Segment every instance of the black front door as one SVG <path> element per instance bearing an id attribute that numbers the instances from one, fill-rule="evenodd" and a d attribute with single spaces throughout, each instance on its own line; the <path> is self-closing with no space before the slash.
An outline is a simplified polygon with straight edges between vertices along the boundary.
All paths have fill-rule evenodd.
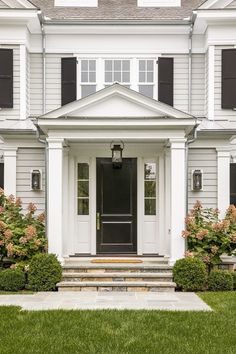
<path id="1" fill-rule="evenodd" d="M 137 160 L 133 158 L 123 158 L 122 168 L 118 169 L 114 169 L 110 158 L 98 158 L 97 161 L 97 253 L 117 253 L 121 254 L 126 253 L 136 253 L 137 249 Z"/>

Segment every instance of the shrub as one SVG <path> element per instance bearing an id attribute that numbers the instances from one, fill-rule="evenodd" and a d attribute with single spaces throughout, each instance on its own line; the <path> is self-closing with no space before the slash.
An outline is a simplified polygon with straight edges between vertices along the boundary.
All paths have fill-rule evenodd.
<path id="1" fill-rule="evenodd" d="M 61 280 L 62 274 L 62 268 L 60 263 L 57 259 L 55 255 L 51 254 L 38 254 L 33 257 L 29 265 L 28 280 L 28 287 L 35 291 L 50 291 L 56 289 L 56 284 Z"/>
<path id="2" fill-rule="evenodd" d="M 226 212 L 225 218 L 221 220 L 219 218 L 219 210 L 209 208 L 203 208 L 200 202 L 198 200 L 186 219 L 186 230 L 182 231 L 182 236 L 187 239 L 188 251 L 190 254 L 203 260 L 208 265 L 209 269 L 213 268 L 213 265 L 222 263 L 221 262 L 220 256 L 224 254 L 231 255 L 235 255 L 236 245 L 236 208 L 234 205 L 230 205 Z"/>
<path id="3" fill-rule="evenodd" d="M 212 270 L 210 273 L 208 281 L 208 284 L 209 290 L 214 291 L 232 291 L 233 289 L 233 277 L 232 272 L 223 270 Z"/>
<path id="4" fill-rule="evenodd" d="M 22 290 L 25 286 L 25 275 L 21 270 L 7 269 L 0 272 L 0 289 L 6 291 L 15 291 Z"/>
<path id="5" fill-rule="evenodd" d="M 194 291 L 203 290 L 205 287 L 207 276 L 206 266 L 205 266 L 204 262 L 199 259 L 195 258 L 185 258 L 183 259 L 177 260 L 174 266 L 173 271 L 173 276 L 178 288 L 179 288 L 185 291 Z"/>
<path id="6" fill-rule="evenodd" d="M 20 261 L 24 261 L 29 259 L 34 255 L 40 252 L 46 252 L 47 244 L 45 235 L 44 214 L 41 214 L 37 216 L 35 214 L 37 207 L 31 203 L 28 206 L 28 210 L 27 214 L 23 214 L 21 204 L 21 200 L 12 196 L 6 197 L 3 190 L 0 187 L 0 262 L 2 262 L 4 258 L 12 259 L 13 262 Z"/>

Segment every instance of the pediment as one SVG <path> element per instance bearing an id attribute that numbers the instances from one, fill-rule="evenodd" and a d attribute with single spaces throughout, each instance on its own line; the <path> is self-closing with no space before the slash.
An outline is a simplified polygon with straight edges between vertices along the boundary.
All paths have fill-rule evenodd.
<path id="1" fill-rule="evenodd" d="M 75 101 L 57 109 L 42 116 L 40 118 L 50 119 L 65 118 L 84 118 L 141 118 L 161 118 L 165 117 L 174 118 L 194 118 L 192 116 L 160 102 L 147 97 L 137 92 L 115 83 L 114 85 L 99 91 L 94 94 L 82 99 Z"/>
<path id="2" fill-rule="evenodd" d="M 236 8 L 236 1 L 234 0 L 207 0 L 198 8 L 203 9 L 219 9 L 232 8 Z"/>
<path id="3" fill-rule="evenodd" d="M 3 8 L 19 9 L 22 8 L 35 8 L 35 7 L 30 1 L 26 0 L 0 0 L 0 9 Z"/>

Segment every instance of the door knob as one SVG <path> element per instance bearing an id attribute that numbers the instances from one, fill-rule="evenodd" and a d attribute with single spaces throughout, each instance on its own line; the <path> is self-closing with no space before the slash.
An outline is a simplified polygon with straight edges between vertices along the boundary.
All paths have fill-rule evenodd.
<path id="1" fill-rule="evenodd" d="M 100 230 L 100 213 L 97 213 L 96 216 L 96 226 L 97 230 Z"/>

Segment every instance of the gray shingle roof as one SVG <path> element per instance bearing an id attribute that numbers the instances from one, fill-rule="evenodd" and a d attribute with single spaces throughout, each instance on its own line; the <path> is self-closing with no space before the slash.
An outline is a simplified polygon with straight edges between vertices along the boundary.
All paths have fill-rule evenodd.
<path id="1" fill-rule="evenodd" d="M 90 20 L 163 20 L 180 20 L 191 16 L 193 10 L 200 6 L 205 1 L 201 0 L 182 0 L 182 7 L 147 8 L 143 8 L 137 7 L 137 0 L 98 0 L 98 7 L 94 8 L 84 7 L 54 7 L 54 0 L 30 0 L 43 11 L 44 15 L 54 20 L 63 20 L 70 19 L 87 21 Z"/>

